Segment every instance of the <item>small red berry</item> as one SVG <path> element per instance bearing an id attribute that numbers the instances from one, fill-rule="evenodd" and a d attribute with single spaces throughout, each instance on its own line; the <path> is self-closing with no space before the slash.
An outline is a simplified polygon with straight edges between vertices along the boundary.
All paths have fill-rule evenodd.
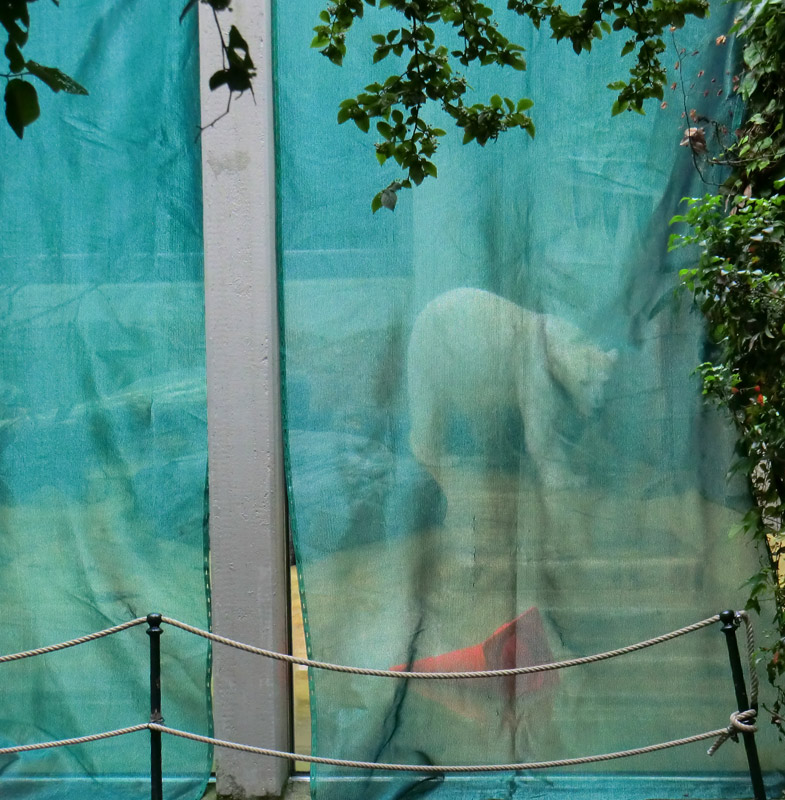
<path id="1" fill-rule="evenodd" d="M 761 406 L 764 404 L 765 400 L 763 395 L 758 393 L 757 398 L 757 403 Z"/>

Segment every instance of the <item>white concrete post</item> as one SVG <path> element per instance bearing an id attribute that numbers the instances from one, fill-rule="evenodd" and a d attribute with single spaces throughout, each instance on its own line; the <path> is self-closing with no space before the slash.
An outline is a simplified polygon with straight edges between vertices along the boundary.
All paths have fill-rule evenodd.
<path id="1" fill-rule="evenodd" d="M 238 3 L 235 11 L 218 15 L 227 28 L 235 23 L 248 42 L 258 73 L 254 84 L 255 100 L 248 94 L 233 101 L 230 114 L 202 134 L 205 260 L 212 607 L 213 629 L 220 634 L 281 651 L 289 647 L 284 485 L 282 459 L 276 278 L 275 193 L 270 0 Z M 219 646 L 214 647 L 214 714 L 216 737 L 280 749 L 290 749 L 290 681 L 287 666 Z M 219 749 L 216 754 L 218 795 L 235 798 L 279 796 L 289 773 L 289 762 Z M 209 92 L 207 78 L 221 66 L 220 44 L 211 8 L 199 3 L 202 104 L 203 125 L 226 111 L 226 91 Z"/>

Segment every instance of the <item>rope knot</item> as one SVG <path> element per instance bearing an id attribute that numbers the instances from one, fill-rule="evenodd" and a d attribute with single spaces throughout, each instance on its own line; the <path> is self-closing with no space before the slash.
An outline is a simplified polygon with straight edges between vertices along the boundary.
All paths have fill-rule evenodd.
<path id="1" fill-rule="evenodd" d="M 752 708 L 742 711 L 735 711 L 730 714 L 730 724 L 726 730 L 720 735 L 708 751 L 708 755 L 712 756 L 729 738 L 738 741 L 738 733 L 756 733 L 758 729 L 756 724 L 757 710 Z"/>
<path id="2" fill-rule="evenodd" d="M 735 711 L 730 716 L 730 724 L 729 728 L 734 730 L 735 733 L 740 732 L 757 733 L 757 728 L 756 721 L 757 713 L 757 709 L 749 709 L 744 711 Z"/>

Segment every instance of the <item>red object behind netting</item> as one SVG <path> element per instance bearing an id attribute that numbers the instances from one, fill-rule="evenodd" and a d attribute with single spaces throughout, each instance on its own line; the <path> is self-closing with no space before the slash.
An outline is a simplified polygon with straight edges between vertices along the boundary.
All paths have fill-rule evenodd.
<path id="1" fill-rule="evenodd" d="M 417 660 L 410 665 L 395 665 L 392 670 L 427 672 L 455 672 L 505 669 L 549 663 L 554 660 L 540 614 L 536 607 L 531 607 L 516 618 L 502 625 L 483 642 L 446 653 Z M 557 670 L 546 672 L 502 678 L 477 679 L 476 683 L 486 689 L 490 681 L 495 681 L 511 694 L 517 695 L 539 691 L 558 682 Z"/>

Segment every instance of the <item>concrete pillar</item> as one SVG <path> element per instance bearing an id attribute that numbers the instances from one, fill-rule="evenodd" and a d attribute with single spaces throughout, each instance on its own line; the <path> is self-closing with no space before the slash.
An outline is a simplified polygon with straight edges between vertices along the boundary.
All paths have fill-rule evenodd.
<path id="1" fill-rule="evenodd" d="M 259 74 L 254 84 L 255 100 L 249 94 L 233 100 L 230 113 L 202 134 L 205 259 L 212 606 L 212 629 L 220 634 L 281 651 L 289 647 L 284 484 L 282 458 L 276 277 L 275 192 L 271 40 L 271 0 L 238 3 L 234 11 L 217 15 L 226 28 L 235 23 L 246 39 Z M 214 716 L 216 737 L 279 749 L 290 749 L 290 679 L 286 666 L 216 645 L 214 649 Z M 245 798 L 279 796 L 289 773 L 289 762 L 219 749 L 216 754 L 218 796 Z M 212 121 L 226 109 L 227 91 L 209 92 L 208 77 L 221 66 L 220 42 L 211 8 L 200 2 L 200 46 L 203 125 Z"/>

